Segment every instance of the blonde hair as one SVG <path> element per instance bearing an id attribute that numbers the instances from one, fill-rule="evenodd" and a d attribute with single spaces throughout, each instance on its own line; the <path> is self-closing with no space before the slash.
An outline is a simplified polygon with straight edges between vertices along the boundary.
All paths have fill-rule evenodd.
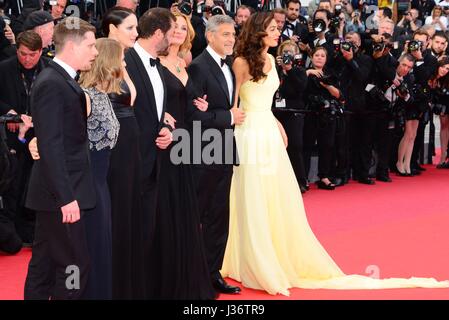
<path id="1" fill-rule="evenodd" d="M 96 47 L 99 53 L 94 62 L 90 70 L 82 72 L 80 76 L 80 85 L 85 88 L 89 88 L 99 86 L 107 93 L 114 93 L 121 94 L 121 89 L 120 84 L 124 77 L 123 72 L 122 60 L 123 50 L 119 42 L 115 40 L 107 38 L 101 38 L 96 40 Z"/>
<path id="2" fill-rule="evenodd" d="M 187 29 L 187 35 L 185 40 L 183 44 L 180 45 L 179 50 L 178 56 L 182 58 L 186 55 L 185 54 L 189 52 L 192 46 L 192 42 L 195 36 L 195 32 L 191 23 L 189 17 L 177 11 L 172 13 L 176 20 L 178 17 L 182 17 L 186 21 Z M 159 56 L 167 56 L 169 52 L 168 51 L 168 47 L 166 51 L 159 52 Z"/>
<path id="3" fill-rule="evenodd" d="M 287 41 L 282 42 L 279 47 L 277 51 L 277 55 L 280 56 L 284 50 L 285 47 L 289 47 L 294 48 L 294 53 L 295 55 L 299 53 L 299 48 L 295 41 L 289 40 L 285 40 Z"/>
<path id="4" fill-rule="evenodd" d="M 181 13 L 175 11 L 174 15 L 176 18 L 181 17 L 186 21 L 187 27 L 187 36 L 183 44 L 180 46 L 179 51 L 181 52 L 185 51 L 189 51 L 191 49 L 193 40 L 195 36 L 195 32 L 192 25 L 189 17 Z"/>
<path id="5" fill-rule="evenodd" d="M 55 50 L 57 54 L 62 51 L 67 41 L 71 40 L 80 43 L 84 38 L 87 32 L 91 32 L 95 35 L 96 30 L 94 26 L 83 20 L 79 18 L 75 17 L 67 17 L 55 26 L 53 37 L 53 41 L 55 46 Z"/>

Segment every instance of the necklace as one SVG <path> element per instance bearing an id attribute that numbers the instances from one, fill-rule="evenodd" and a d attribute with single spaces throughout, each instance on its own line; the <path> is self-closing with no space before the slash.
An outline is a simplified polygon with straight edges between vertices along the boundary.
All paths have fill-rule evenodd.
<path id="1" fill-rule="evenodd" d="M 177 62 L 175 66 L 176 72 L 178 73 L 182 72 L 181 71 L 180 65 L 179 67 L 180 61 L 178 57 Z"/>

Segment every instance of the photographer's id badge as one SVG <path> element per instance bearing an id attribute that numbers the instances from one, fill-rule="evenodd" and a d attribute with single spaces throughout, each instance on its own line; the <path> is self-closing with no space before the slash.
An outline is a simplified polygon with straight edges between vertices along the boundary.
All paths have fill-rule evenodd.
<path id="1" fill-rule="evenodd" d="M 285 99 L 276 99 L 275 103 L 275 107 L 278 108 L 285 108 L 286 106 L 286 104 Z"/>

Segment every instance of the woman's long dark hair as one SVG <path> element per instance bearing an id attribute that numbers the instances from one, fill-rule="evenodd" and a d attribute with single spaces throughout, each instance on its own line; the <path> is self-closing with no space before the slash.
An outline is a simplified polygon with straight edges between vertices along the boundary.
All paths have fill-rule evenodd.
<path id="1" fill-rule="evenodd" d="M 448 65 L 449 63 L 449 57 L 447 56 L 445 56 L 438 61 L 438 66 L 435 72 L 431 78 L 430 80 L 433 81 L 437 78 L 439 70 L 439 68 L 445 65 Z M 449 89 L 449 73 L 444 76 L 445 77 L 440 78 L 437 80 L 440 87 L 443 88 Z"/>
<path id="2" fill-rule="evenodd" d="M 103 35 L 103 36 L 108 37 L 109 35 L 109 27 L 111 24 L 115 26 L 116 27 L 120 25 L 127 17 L 131 15 L 135 15 L 135 13 L 131 10 L 127 8 L 121 7 L 112 7 L 106 14 L 103 19 L 102 23 L 101 28 Z"/>
<path id="3" fill-rule="evenodd" d="M 274 14 L 271 12 L 257 12 L 249 17 L 249 19 L 245 22 L 237 43 L 235 57 L 243 57 L 247 62 L 249 66 L 249 72 L 252 77 L 252 80 L 256 82 L 268 76 L 263 71 L 263 69 L 265 62 L 264 58 L 262 54 L 264 50 L 265 46 L 263 38 L 267 36 L 266 30 L 268 26 L 274 18 Z"/>

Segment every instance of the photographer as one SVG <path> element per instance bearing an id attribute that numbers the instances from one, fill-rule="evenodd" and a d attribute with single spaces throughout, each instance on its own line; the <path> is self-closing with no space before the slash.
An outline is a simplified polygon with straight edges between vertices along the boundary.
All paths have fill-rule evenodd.
<path id="1" fill-rule="evenodd" d="M 287 40 L 281 44 L 278 50 L 276 59 L 278 66 L 277 70 L 281 81 L 280 87 L 275 97 L 274 105 L 275 105 L 274 113 L 285 129 L 289 141 L 287 151 L 299 185 L 302 193 L 305 193 L 308 189 L 307 177 L 304 164 L 303 151 L 303 137 L 305 112 L 305 98 L 304 94 L 307 84 L 307 76 L 301 62 L 302 57 L 298 47 L 293 41 Z M 282 108 L 291 109 L 287 111 L 283 111 Z M 293 109 L 300 111 L 294 112 L 290 110 Z"/>
<path id="2" fill-rule="evenodd" d="M 327 62 L 328 66 L 331 66 L 333 62 L 334 52 L 334 44 L 333 44 L 335 37 L 330 31 L 329 27 L 331 18 L 331 14 L 328 10 L 318 9 L 315 13 L 311 22 L 309 22 L 309 28 L 311 39 L 309 36 L 309 46 L 312 50 L 317 47 L 325 47 L 327 54 Z"/>
<path id="3" fill-rule="evenodd" d="M 431 16 L 428 16 L 425 20 L 425 24 L 429 25 L 433 25 L 435 27 L 436 31 L 446 31 L 448 24 L 448 20 L 443 14 L 442 7 L 437 5 L 433 8 Z"/>
<path id="4" fill-rule="evenodd" d="M 284 26 L 281 33 L 282 41 L 291 40 L 295 42 L 295 43 L 302 42 L 302 43 L 306 42 L 308 32 L 307 25 L 307 20 L 300 15 L 300 0 L 288 0 L 286 4 L 287 8 L 286 19 Z M 302 50 L 304 51 L 304 47 Z"/>
<path id="5" fill-rule="evenodd" d="M 11 151 L 7 145 L 7 138 L 5 132 L 6 125 L 9 121 L 18 122 L 23 122 L 20 126 L 20 130 L 19 137 L 23 137 L 31 125 L 31 119 L 25 115 L 19 116 L 15 115 L 5 115 L 0 117 L 0 203 L 0 252 L 3 252 L 7 254 L 15 254 L 19 252 L 22 247 L 22 240 L 16 230 L 16 225 L 18 221 L 16 213 L 13 208 L 16 198 L 11 197 L 11 191 L 14 187 L 15 183 L 14 179 L 17 166 L 15 155 L 12 149 Z M 19 223 L 18 227 L 22 227 Z"/>
<path id="6" fill-rule="evenodd" d="M 361 13 L 357 10 L 356 10 L 352 13 L 351 18 L 351 20 L 350 21 L 346 23 L 346 33 L 352 32 L 363 33 L 365 30 L 365 25 L 361 19 L 360 14 Z"/>
<path id="7" fill-rule="evenodd" d="M 325 67 L 328 55 L 326 49 L 322 47 L 316 47 L 312 53 L 312 68 L 306 71 L 308 78 L 307 86 L 305 95 L 307 98 L 307 108 L 315 113 L 310 115 L 306 121 L 305 137 L 304 138 L 306 168 L 310 168 L 310 162 L 311 150 L 316 139 L 318 144 L 318 175 L 320 179 L 317 183 L 319 189 L 334 190 L 336 186 L 331 180 L 331 171 L 333 167 L 333 157 L 335 150 L 337 157 L 336 161 L 338 172 L 344 172 L 346 166 L 344 153 L 343 155 L 340 146 L 336 146 L 337 136 L 344 136 L 344 123 L 342 120 L 343 113 L 342 106 L 343 96 L 338 86 L 336 77 L 330 73 L 329 68 Z"/>
<path id="8" fill-rule="evenodd" d="M 373 44 L 373 52 L 372 56 L 374 60 L 369 83 L 365 89 L 366 102 L 367 108 L 370 113 L 364 118 L 363 131 L 362 135 L 366 142 L 360 146 L 360 157 L 361 161 L 360 176 L 364 179 L 368 177 L 372 162 L 372 150 L 376 146 L 377 156 L 376 181 L 391 182 L 389 175 L 389 162 L 391 151 L 392 135 L 394 127 L 394 121 L 393 112 L 394 103 L 386 99 L 385 94 L 392 85 L 397 75 L 398 62 L 390 53 L 392 46 L 391 42 L 392 38 L 390 34 L 385 34 L 379 37 L 379 41 Z"/>
<path id="9" fill-rule="evenodd" d="M 414 175 L 419 174 L 422 169 L 418 162 L 419 155 L 422 149 L 424 140 L 424 131 L 429 117 L 430 89 L 428 86 L 428 81 L 435 72 L 438 64 L 437 58 L 432 54 L 430 49 L 427 49 L 429 40 L 427 33 L 421 30 L 419 30 L 414 33 L 412 41 L 406 43 L 406 47 L 405 51 L 410 53 L 414 57 L 416 61 L 413 71 L 415 82 L 412 89 L 414 98 L 412 103 L 408 104 L 405 111 L 406 121 L 407 119 L 404 136 L 408 142 L 414 137 L 414 147 L 409 146 L 410 150 L 405 151 L 405 140 L 400 140 L 404 143 L 399 148 L 400 152 L 396 167 L 400 169 L 405 168 L 406 172 Z M 401 165 L 401 159 L 403 159 L 403 165 Z M 411 154 L 407 153 L 411 150 Z"/>
<path id="10" fill-rule="evenodd" d="M 27 31 L 20 33 L 17 39 L 17 57 L 12 57 L 0 63 L 0 83 L 4 84 L 0 88 L 0 115 L 7 114 L 5 113 L 29 115 L 29 99 L 31 90 L 38 75 L 46 66 L 48 61 L 41 57 L 42 51 L 42 42 L 40 36 L 33 31 Z M 11 187 L 8 192 L 4 197 L 6 210 L 9 210 L 11 217 L 15 215 L 19 234 L 24 242 L 31 243 L 33 238 L 34 228 L 34 214 L 24 207 L 23 199 L 32 164 L 32 160 L 27 149 L 27 142 L 29 139 L 25 135 L 28 129 L 23 124 L 15 123 L 8 123 L 7 128 L 8 146 L 13 151 L 17 164 L 17 170 Z"/>
<path id="11" fill-rule="evenodd" d="M 429 85 L 432 97 L 432 113 L 440 117 L 440 142 L 441 150 L 440 159 L 437 166 L 438 169 L 449 169 L 449 164 L 447 161 L 447 153 L 449 138 L 449 58 L 445 56 L 438 61 L 438 67 L 436 71 L 429 81 Z"/>
<path id="12" fill-rule="evenodd" d="M 340 44 L 340 53 L 336 61 L 336 71 L 341 84 L 341 89 L 344 94 L 346 102 L 345 107 L 350 113 L 347 113 L 345 117 L 347 132 L 344 142 L 348 162 L 352 170 L 353 178 L 364 184 L 375 184 L 368 176 L 362 174 L 360 157 L 361 147 L 369 143 L 366 138 L 366 134 L 364 134 L 364 121 L 368 117 L 364 92 L 370 76 L 373 63 L 373 59 L 360 51 L 361 39 L 359 34 L 354 32 L 349 32 L 345 37 L 345 41 Z M 349 169 L 345 174 L 349 177 Z"/>
<path id="13" fill-rule="evenodd" d="M 422 26 L 422 21 L 418 19 L 419 14 L 418 10 L 414 9 L 405 12 L 401 19 L 398 23 L 397 26 L 405 29 L 407 35 L 408 34 L 412 34 Z"/>
<path id="14" fill-rule="evenodd" d="M 191 22 L 195 32 L 195 36 L 193 40 L 192 45 L 191 51 L 193 59 L 203 52 L 203 50 L 207 47 L 207 43 L 205 33 L 207 23 L 208 19 L 214 15 L 221 14 L 226 16 L 226 12 L 224 8 L 224 2 L 220 1 L 208 0 L 203 1 L 205 2 L 198 2 L 197 7 L 197 12 L 200 16 L 196 15 L 192 15 Z M 180 2 L 185 2 L 182 0 L 180 0 Z"/>

